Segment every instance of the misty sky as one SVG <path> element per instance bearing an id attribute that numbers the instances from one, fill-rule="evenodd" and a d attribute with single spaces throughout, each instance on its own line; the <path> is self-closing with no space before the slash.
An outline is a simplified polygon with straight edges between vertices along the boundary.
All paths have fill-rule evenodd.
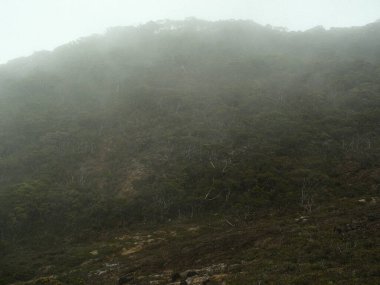
<path id="1" fill-rule="evenodd" d="M 286 27 L 291 30 L 304 30 L 321 24 L 327 28 L 364 25 L 380 18 L 380 0 L 0 0 L 0 64 L 16 57 L 29 55 L 35 51 L 44 50 L 50 50 L 62 44 L 90 34 L 104 32 L 107 27 L 140 24 L 151 20 L 168 19 L 183 19 L 187 17 L 194 17 L 207 20 L 230 19 L 250 19 L 261 24 L 268 24 Z"/>

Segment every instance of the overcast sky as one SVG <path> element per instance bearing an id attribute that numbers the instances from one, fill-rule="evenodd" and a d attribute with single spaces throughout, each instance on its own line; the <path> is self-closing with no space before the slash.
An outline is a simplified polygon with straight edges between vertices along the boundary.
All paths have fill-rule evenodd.
<path id="1" fill-rule="evenodd" d="M 364 25 L 380 18 L 380 0 L 0 0 L 0 64 L 16 57 L 29 55 L 35 51 L 44 50 L 50 50 L 62 44 L 93 33 L 103 33 L 107 27 L 115 26 L 140 24 L 151 20 L 166 19 L 183 19 L 187 17 L 195 17 L 207 20 L 230 19 L 250 19 L 261 24 L 268 24 L 286 27 L 291 30 L 305 30 L 321 24 L 327 28 Z"/>

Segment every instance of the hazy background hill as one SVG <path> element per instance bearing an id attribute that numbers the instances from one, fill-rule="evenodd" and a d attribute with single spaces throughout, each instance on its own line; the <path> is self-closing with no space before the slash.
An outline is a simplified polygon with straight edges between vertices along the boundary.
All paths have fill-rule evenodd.
<path id="1" fill-rule="evenodd" d="M 342 197 L 371 197 L 377 195 L 380 175 L 380 22 L 361 27 L 325 30 L 319 27 L 303 32 L 289 32 L 247 21 L 230 21 L 210 22 L 191 19 L 185 21 L 169 21 L 153 22 L 137 27 L 118 27 L 109 29 L 106 34 L 87 37 L 60 47 L 52 52 L 39 52 L 30 57 L 17 59 L 0 66 L 0 252 L 6 253 L 16 243 L 33 243 L 34 238 L 53 243 L 63 237 L 77 237 L 143 222 L 165 222 L 176 219 L 195 219 L 212 214 L 233 216 L 236 220 L 249 219 L 256 212 L 310 212 L 327 202 Z"/>

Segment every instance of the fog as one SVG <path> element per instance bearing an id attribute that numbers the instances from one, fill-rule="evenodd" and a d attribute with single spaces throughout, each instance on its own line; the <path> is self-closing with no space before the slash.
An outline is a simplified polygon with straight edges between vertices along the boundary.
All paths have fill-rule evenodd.
<path id="1" fill-rule="evenodd" d="M 0 0 L 0 284 L 36 285 L 41 284 L 65 285 L 202 284 L 226 285 L 281 284 L 380 284 L 379 258 L 380 208 L 380 0 L 38 0 Z"/>
<path id="2" fill-rule="evenodd" d="M 128 0 L 62 0 L 58 1 L 44 0 L 0 0 L 0 35 L 1 39 L 0 52 L 0 63 L 41 50 L 50 50 L 61 44 L 95 33 L 103 33 L 107 27 L 129 25 L 137 25 L 151 20 L 168 19 L 183 19 L 187 17 L 194 17 L 207 20 L 232 19 L 249 19 L 261 24 L 286 27 L 290 30 L 305 30 L 322 24 L 325 28 L 364 25 L 380 18 L 380 1 L 376 0 L 253 0 L 153 0 L 132 1 Z"/>

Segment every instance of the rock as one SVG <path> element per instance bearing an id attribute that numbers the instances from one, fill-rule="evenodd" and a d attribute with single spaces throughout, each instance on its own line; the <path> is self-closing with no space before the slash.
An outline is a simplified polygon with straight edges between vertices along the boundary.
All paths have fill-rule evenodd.
<path id="1" fill-rule="evenodd" d="M 174 272 L 172 271 L 174 270 L 165 270 L 161 273 L 165 276 L 168 277 L 172 276 Z"/>
<path id="2" fill-rule="evenodd" d="M 95 273 L 95 275 L 100 276 L 108 272 L 106 271 L 108 270 L 97 270 Z"/>
<path id="3" fill-rule="evenodd" d="M 94 259 L 91 259 L 87 260 L 80 264 L 80 267 L 89 266 L 87 265 L 92 264 L 98 261 L 98 258 Z"/>
<path id="4" fill-rule="evenodd" d="M 136 279 L 134 280 L 143 281 L 141 280 L 145 280 L 148 278 L 145 276 L 139 276 L 134 278 Z"/>
<path id="5" fill-rule="evenodd" d="M 198 226 L 194 226 L 196 227 L 191 227 L 187 229 L 187 231 L 192 232 L 199 231 L 200 229 L 200 227 Z"/>
<path id="6" fill-rule="evenodd" d="M 308 217 L 306 216 L 300 216 L 300 217 L 295 219 L 296 222 L 304 222 L 308 221 Z"/>
<path id="7" fill-rule="evenodd" d="M 95 256 L 99 254 L 98 250 L 94 250 L 89 253 L 94 256 Z"/>
<path id="8" fill-rule="evenodd" d="M 359 199 L 358 202 L 361 203 L 366 203 L 366 199 Z"/>
<path id="9" fill-rule="evenodd" d="M 152 279 L 161 279 L 165 278 L 165 275 L 163 274 L 156 274 L 152 275 L 149 275 L 149 278 Z"/>
<path id="10" fill-rule="evenodd" d="M 127 240 L 131 238 L 129 235 L 122 235 L 124 236 L 116 237 L 115 238 L 116 240 L 120 240 L 121 241 Z"/>
<path id="11" fill-rule="evenodd" d="M 143 247 L 140 244 L 136 246 L 129 249 L 123 248 L 121 254 L 121 255 L 125 256 L 141 251 Z"/>
<path id="12" fill-rule="evenodd" d="M 229 265 L 229 268 L 228 266 L 229 271 L 239 271 L 241 268 L 242 267 L 241 264 L 231 264 L 233 265 Z"/>
<path id="13" fill-rule="evenodd" d="M 217 274 L 219 275 L 215 275 L 211 277 L 210 278 L 211 281 L 220 282 L 224 281 L 228 275 L 226 274 Z"/>
<path id="14" fill-rule="evenodd" d="M 112 269 L 117 267 L 120 265 L 117 263 L 105 263 L 105 266 L 108 268 Z"/>
<path id="15" fill-rule="evenodd" d="M 221 264 L 215 264 L 205 268 L 202 268 L 202 270 L 198 270 L 198 272 L 202 272 L 200 271 L 207 273 L 208 275 L 212 275 L 218 273 L 223 273 L 227 269 L 227 265 L 223 263 L 219 263 Z"/>
<path id="16" fill-rule="evenodd" d="M 186 279 L 186 283 L 190 285 L 203 285 L 207 284 L 210 280 L 211 279 L 207 276 L 198 276 L 194 277 L 190 277 Z"/>

